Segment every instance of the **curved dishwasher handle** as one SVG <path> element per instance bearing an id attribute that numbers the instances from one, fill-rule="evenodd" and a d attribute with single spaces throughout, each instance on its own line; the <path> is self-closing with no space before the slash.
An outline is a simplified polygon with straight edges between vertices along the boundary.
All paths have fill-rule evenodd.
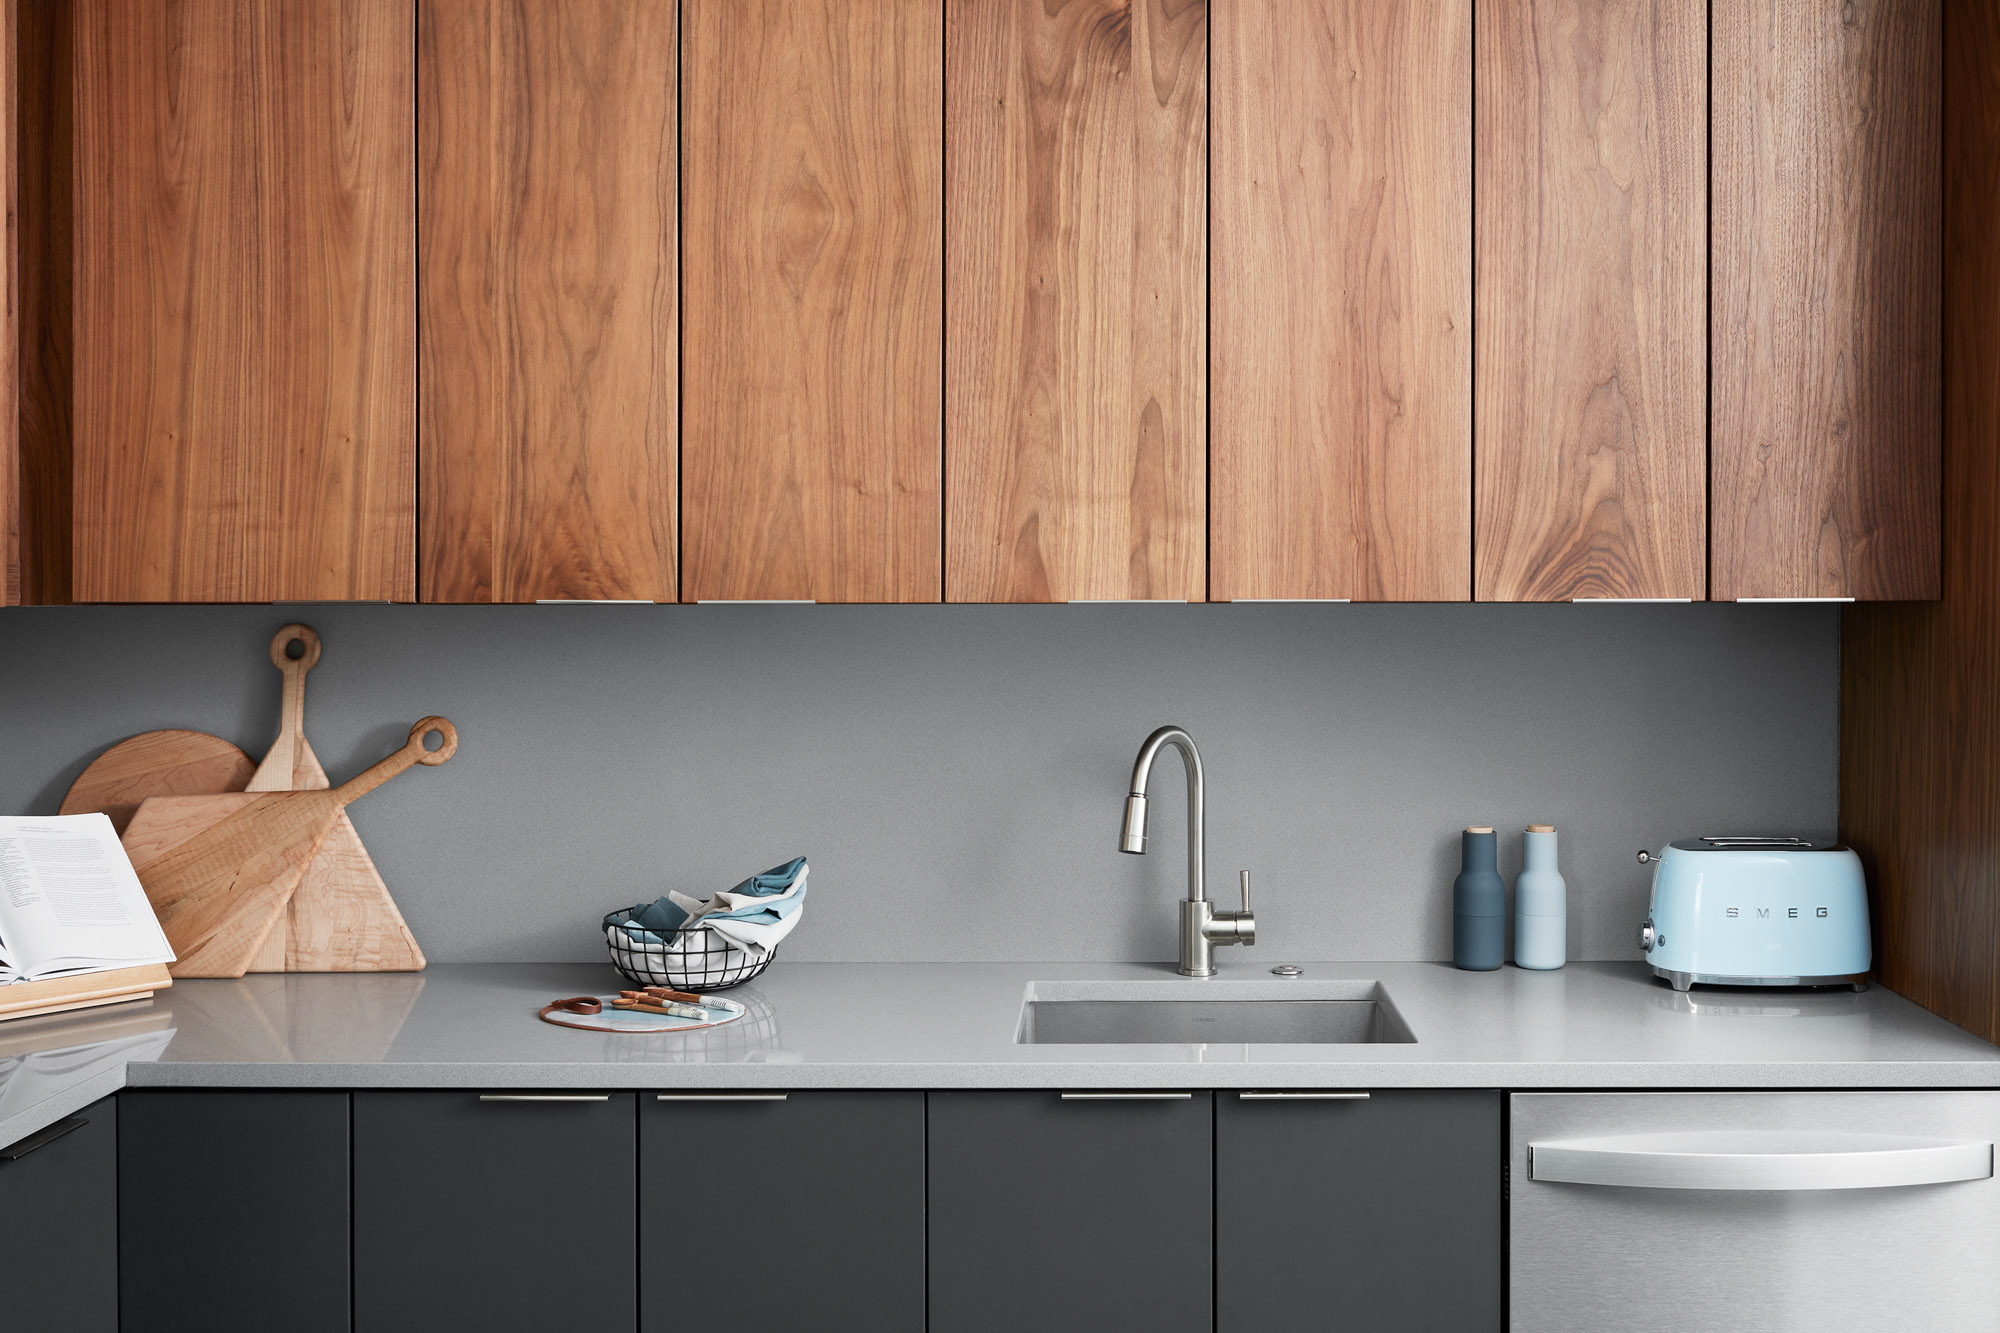
<path id="1" fill-rule="evenodd" d="M 1965 1142 L 1880 1134 L 1767 1131 L 1721 1131 L 1646 1134 L 1531 1142 L 1528 1148 L 1528 1175 L 1532 1181 L 1639 1188 L 1744 1191 L 1818 1190 L 1895 1187 L 1989 1179 L 1994 1176 L 1994 1145 L 1988 1141 Z"/>

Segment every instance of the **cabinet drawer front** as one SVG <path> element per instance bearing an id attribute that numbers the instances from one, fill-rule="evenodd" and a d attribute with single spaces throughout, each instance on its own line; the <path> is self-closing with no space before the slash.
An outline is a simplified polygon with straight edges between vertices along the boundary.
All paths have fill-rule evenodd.
<path id="1" fill-rule="evenodd" d="M 1221 1333 L 1320 1326 L 1336 1311 L 1346 1327 L 1374 1330 L 1498 1330 L 1503 1322 L 1503 1107 L 1500 1093 L 1472 1091 L 1390 1091 L 1362 1098 L 1270 1097 L 1234 1092 L 1216 1094 L 1217 1330 Z"/>
<path id="2" fill-rule="evenodd" d="M 1684 1330 L 1696 1328 L 1955 1329 L 1987 1326 L 2000 1302 L 2000 1180 L 1967 1166 L 1979 1145 L 2000 1141 L 2000 1092 L 1520 1094 L 1512 1097 L 1510 1237 L 1513 1328 L 1525 1330 Z M 1802 1173 L 1792 1161 L 1808 1153 L 1819 1157 L 1820 1169 Z"/>
<path id="3" fill-rule="evenodd" d="M 635 1324 L 638 1271 L 615 1257 L 637 1249 L 620 1241 L 636 1220 L 634 1095 L 603 1093 L 588 1101 L 500 1092 L 518 1100 L 490 1101 L 474 1090 L 432 1093 L 363 1092 L 354 1095 L 355 1323 L 357 1333 L 407 1329 L 479 1328 L 484 1333 L 560 1329 L 570 1333 L 630 1333 Z M 609 1251 L 595 1254 L 592 1237 L 609 1238 Z"/>
<path id="4" fill-rule="evenodd" d="M 13 1329 L 61 1329 L 71 1333 L 114 1333 L 118 1325 L 117 1280 L 116 1102 L 106 1097 L 41 1135 L 0 1146 L 0 1300 L 5 1304 L 0 1320 Z"/>
<path id="5" fill-rule="evenodd" d="M 1011 1333 L 1022 1329 L 1079 1330 L 1144 1329 L 1152 1333 L 1205 1333 L 1212 1328 L 1214 1179 L 1212 1169 L 1213 1097 L 1208 1091 L 1173 1099 L 1066 1100 L 1056 1091 L 938 1093 L 929 1094 L 929 1300 L 931 1333 Z"/>
<path id="6" fill-rule="evenodd" d="M 183 1333 L 194 1319 L 205 1333 L 255 1333 L 280 1327 L 290 1333 L 347 1333 L 349 1326 L 349 1097 L 347 1093 L 126 1091 L 120 1095 L 118 1172 L 121 1329 L 126 1333 Z"/>
<path id="7" fill-rule="evenodd" d="M 924 1093 L 916 1091 L 803 1091 L 788 1093 L 641 1094 L 639 1116 L 640 1243 L 644 1254 L 670 1253 L 694 1234 L 742 1238 L 782 1234 L 783 1261 L 759 1266 L 752 1295 L 721 1274 L 714 1280 L 644 1287 L 639 1295 L 641 1333 L 744 1327 L 768 1333 L 920 1333 L 924 1325 Z"/>

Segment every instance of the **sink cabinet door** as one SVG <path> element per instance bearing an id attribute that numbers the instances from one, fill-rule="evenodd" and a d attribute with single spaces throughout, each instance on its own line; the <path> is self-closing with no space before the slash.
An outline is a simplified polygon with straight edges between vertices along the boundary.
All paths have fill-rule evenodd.
<path id="1" fill-rule="evenodd" d="M 116 1138 L 115 1100 L 108 1097 L 35 1134 L 0 1146 L 0 1325 L 17 1330 L 62 1330 L 66 1333 L 115 1333 L 118 1328 Z"/>
<path id="2" fill-rule="evenodd" d="M 361 1093 L 354 1095 L 354 1333 L 412 1330 L 477 1330 L 481 1333 L 634 1333 L 637 1289 L 634 1095 L 620 1092 L 597 1100 L 563 1100 L 556 1094 L 513 1094 L 520 1100 L 484 1100 L 474 1091 Z M 648 1271 L 671 1273 L 702 1244 L 692 1235 Z"/>
<path id="3" fill-rule="evenodd" d="M 1386 1333 L 1402 1330 L 1500 1330 L 1504 1319 L 1504 1138 L 1501 1094 L 1477 1091 L 1406 1091 L 1372 1094 L 1364 1100 L 1260 1099 L 1227 1090 L 1216 1094 L 1216 1333 L 1337 1326 Z"/>
<path id="4" fill-rule="evenodd" d="M 1063 1333 L 1131 1329 L 1157 1333 L 1205 1333 L 1213 1327 L 1213 1097 L 1206 1091 L 1171 1100 L 1065 1100 L 1054 1091 L 933 1092 L 929 1096 L 929 1333 Z"/>
<path id="5" fill-rule="evenodd" d="M 129 1090 L 119 1094 L 118 1199 L 120 1328 L 126 1333 L 267 1333 L 350 1333 L 350 1118 L 347 1092 Z M 10 1326 L 0 1302 L 0 1325 Z"/>
<path id="6" fill-rule="evenodd" d="M 741 1329 L 764 1333 L 924 1333 L 924 1094 L 920 1091 L 793 1091 L 785 1094 L 641 1093 L 639 1116 L 640 1244 L 643 1255 L 669 1255 L 713 1237 L 744 1252 L 740 1270 L 733 1261 L 691 1280 L 646 1284 L 641 1292 L 640 1333 Z"/>

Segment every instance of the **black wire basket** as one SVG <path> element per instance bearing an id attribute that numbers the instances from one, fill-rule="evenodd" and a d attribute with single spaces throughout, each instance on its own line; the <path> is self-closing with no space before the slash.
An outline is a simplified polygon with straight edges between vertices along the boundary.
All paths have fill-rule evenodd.
<path id="1" fill-rule="evenodd" d="M 712 931 L 702 927 L 678 931 L 658 944 L 634 938 L 629 920 L 643 905 L 611 912 L 602 920 L 614 967 L 636 987 L 661 986 L 696 992 L 720 990 L 741 984 L 757 977 L 775 959 L 776 949 L 767 950 L 761 959 L 744 950 L 732 948 Z"/>

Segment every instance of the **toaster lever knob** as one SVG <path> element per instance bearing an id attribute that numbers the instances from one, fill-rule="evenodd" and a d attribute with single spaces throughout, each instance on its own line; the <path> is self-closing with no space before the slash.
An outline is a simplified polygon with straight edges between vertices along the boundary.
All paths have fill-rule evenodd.
<path id="1" fill-rule="evenodd" d="M 1645 952 L 1649 952 L 1655 947 L 1655 929 L 1650 920 L 1640 924 L 1638 935 L 1638 946 Z"/>
<path id="2" fill-rule="evenodd" d="M 1659 857 L 1645 849 L 1640 849 L 1637 854 L 1637 860 L 1640 865 L 1658 863 Z"/>

